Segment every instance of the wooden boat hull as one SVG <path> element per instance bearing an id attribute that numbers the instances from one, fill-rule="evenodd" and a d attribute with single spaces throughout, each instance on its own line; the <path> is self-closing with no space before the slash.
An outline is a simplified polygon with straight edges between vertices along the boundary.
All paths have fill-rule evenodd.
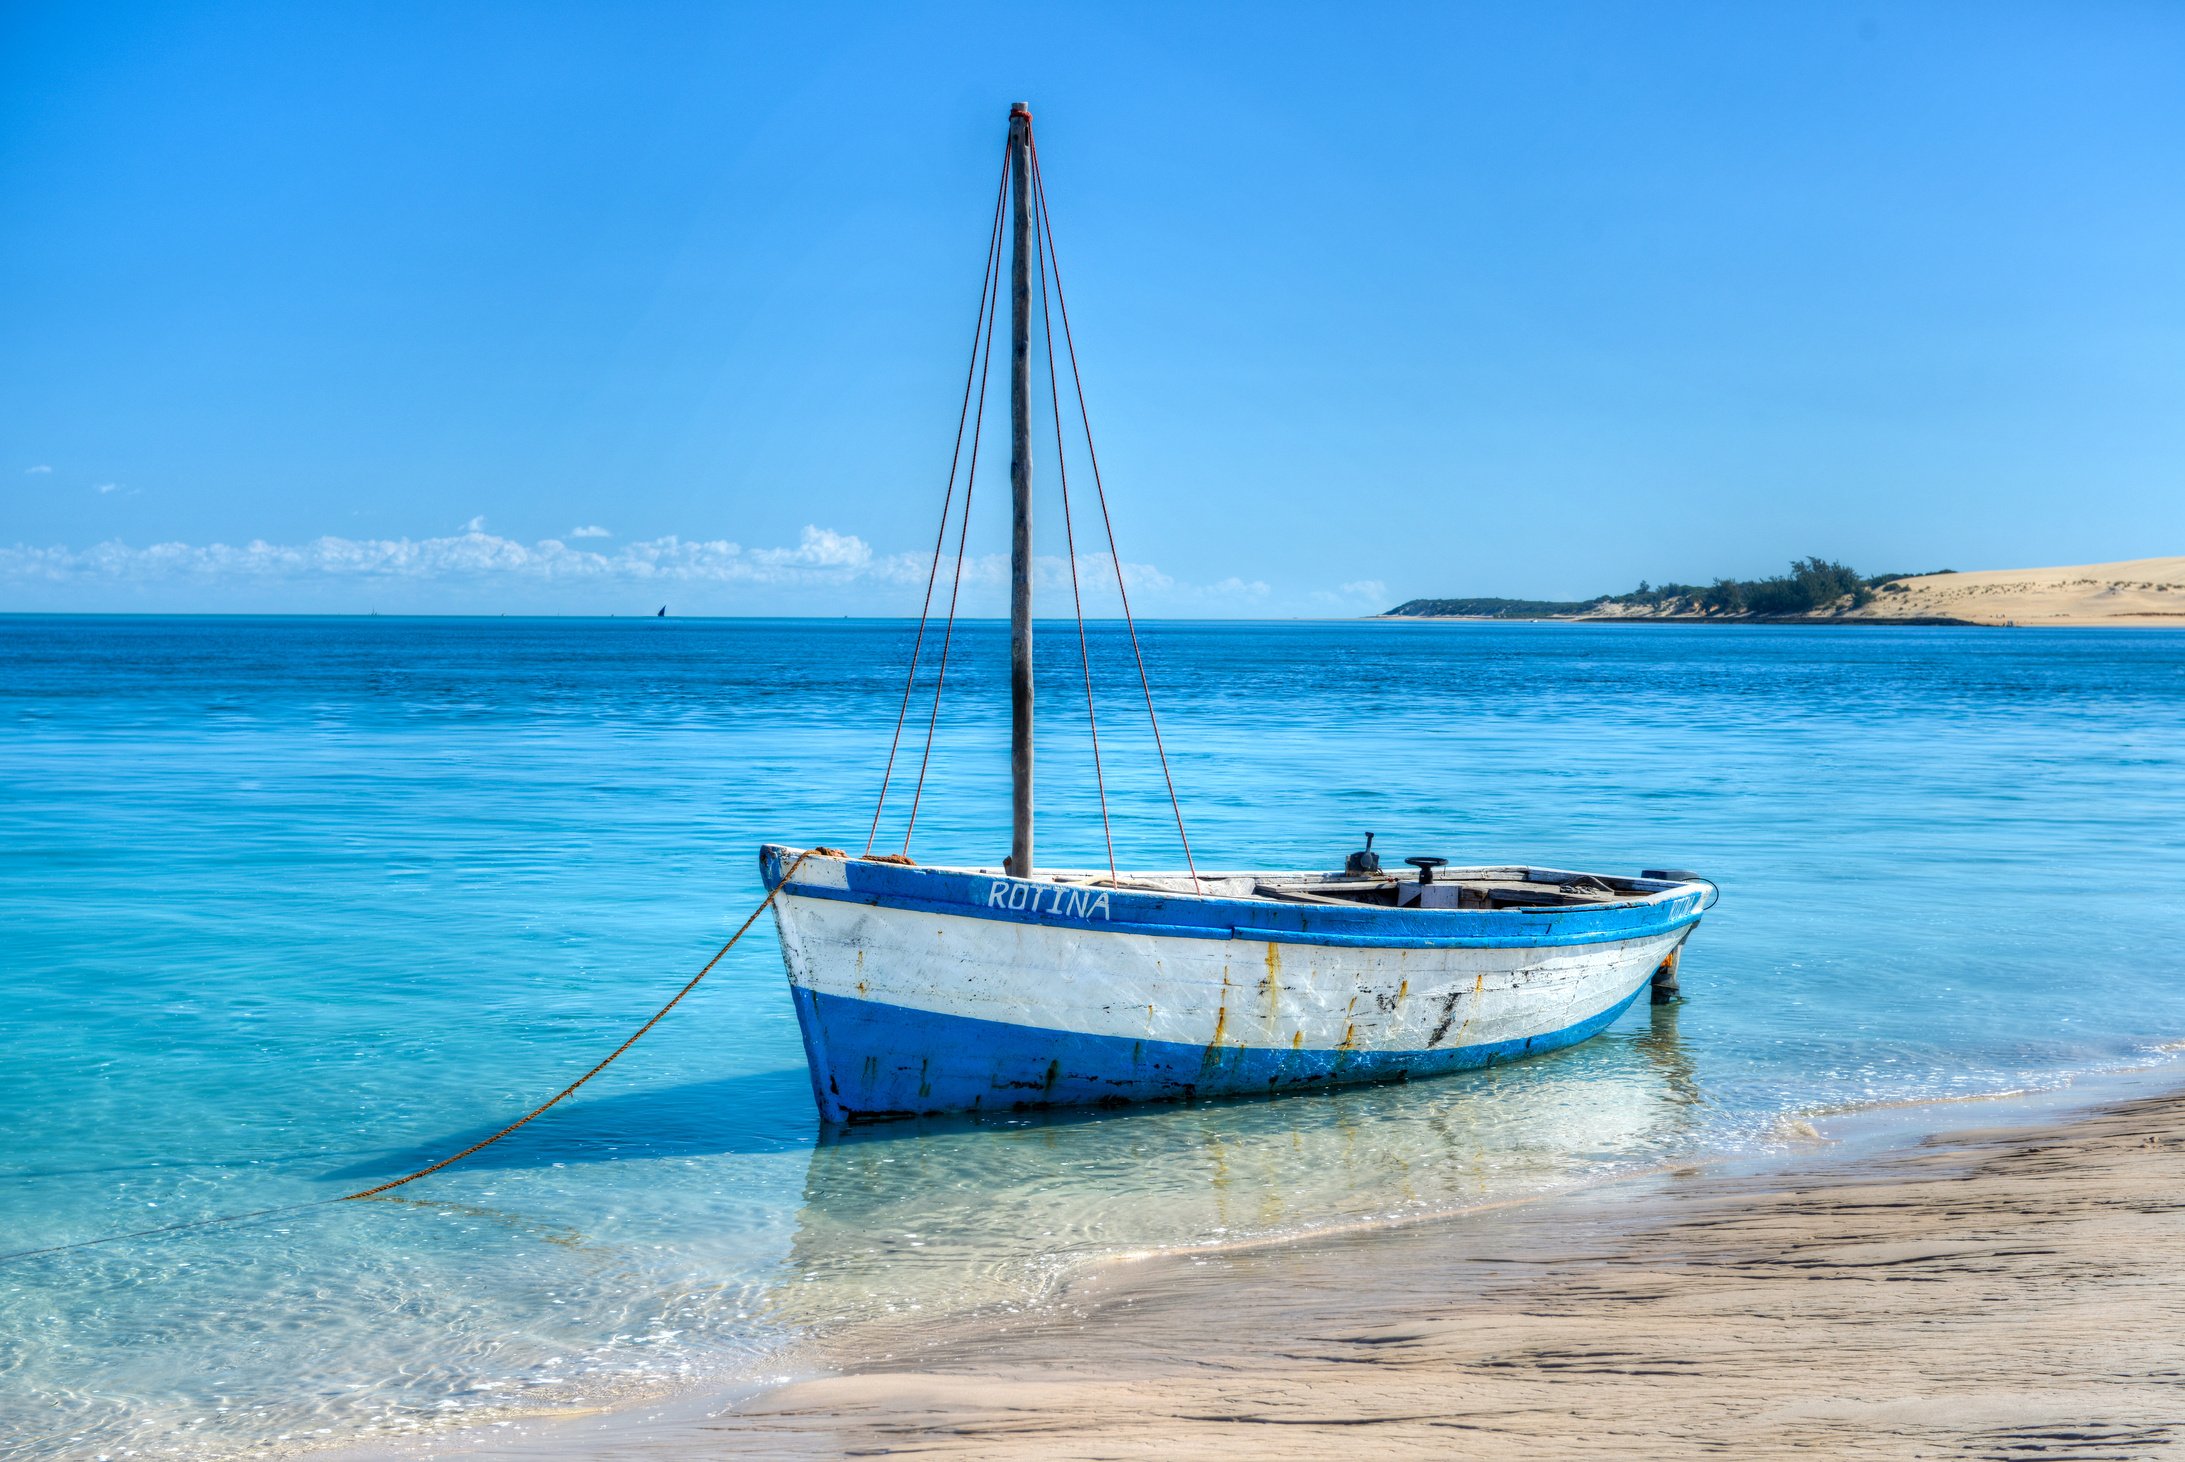
<path id="1" fill-rule="evenodd" d="M 819 1110 L 830 1120 L 1249 1095 L 1423 1076 L 1482 1066 L 1583 1041 L 1622 1014 L 1697 924 L 1707 892 L 1698 884 L 1664 885 L 1653 896 L 1582 908 L 1418 911 L 1286 904 L 1246 897 L 1199 896 L 812 856 L 782 886 L 774 908 Z M 771 845 L 761 853 L 768 884 L 780 882 L 796 851 Z"/>

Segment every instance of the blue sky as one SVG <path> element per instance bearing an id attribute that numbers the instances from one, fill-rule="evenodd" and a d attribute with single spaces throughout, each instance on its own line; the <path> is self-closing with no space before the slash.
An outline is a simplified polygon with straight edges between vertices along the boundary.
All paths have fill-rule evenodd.
<path id="1" fill-rule="evenodd" d="M 1118 532 L 1150 613 L 1349 615 L 1428 593 L 1578 596 L 1666 579 L 1759 574 L 1815 552 L 1873 571 L 2066 563 L 2185 553 L 2185 7 L 2167 3 L 1290 5 L 138 4 L 8 4 L 0 28 L 0 608 L 914 613 L 940 494 L 1006 104 L 1033 104 Z M 1000 474 L 982 477 L 971 606 L 993 611 L 1005 516 Z"/>

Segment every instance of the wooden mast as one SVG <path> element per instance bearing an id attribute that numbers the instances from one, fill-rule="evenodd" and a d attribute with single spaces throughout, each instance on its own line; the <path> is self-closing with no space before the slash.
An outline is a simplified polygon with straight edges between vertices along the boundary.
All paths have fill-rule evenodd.
<path id="1" fill-rule="evenodd" d="M 1013 838 L 1007 871 L 1018 878 L 1030 876 L 1033 866 L 1033 715 L 1032 536 L 1029 320 L 1032 215 L 1029 188 L 1030 112 L 1021 101 L 1011 107 L 1008 138 L 1011 177 L 1013 238 L 1010 400 L 1011 408 L 1012 565 L 1011 590 L 1011 739 Z"/>

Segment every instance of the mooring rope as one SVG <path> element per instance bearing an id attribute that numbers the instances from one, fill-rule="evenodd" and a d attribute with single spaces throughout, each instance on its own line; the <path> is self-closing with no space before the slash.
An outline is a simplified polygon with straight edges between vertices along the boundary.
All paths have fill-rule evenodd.
<path id="1" fill-rule="evenodd" d="M 336 1201 L 351 1201 L 373 1197 L 439 1171 L 503 1139 L 547 1111 L 592 1079 L 630 1048 L 696 987 L 775 901 L 779 892 L 808 857 L 821 850 L 812 849 L 800 852 L 771 889 L 709 961 L 670 1000 L 608 1056 L 553 1097 L 494 1134 L 446 1158 L 397 1179 L 343 1197 Z"/>
<path id="2" fill-rule="evenodd" d="M 239 1213 L 186 1221 L 44 1247 L 0 1254 L 0 1265 L 72 1251 L 215 1226 L 241 1224 L 253 1220 L 325 1206 L 343 1201 L 339 1198 L 322 1198 Z"/>
<path id="3" fill-rule="evenodd" d="M 840 851 L 817 846 L 798 854 L 754 909 L 701 970 L 614 1051 L 551 1098 L 488 1137 L 456 1153 L 394 1180 L 354 1193 L 153 1227 L 68 1243 L 0 1254 L 1 1264 L 99 1246 L 217 1226 L 237 1224 L 377 1196 L 448 1167 L 505 1138 L 561 1102 L 614 1062 L 660 1021 L 710 973 L 770 906 L 804 861 L 812 856 L 844 856 Z"/>

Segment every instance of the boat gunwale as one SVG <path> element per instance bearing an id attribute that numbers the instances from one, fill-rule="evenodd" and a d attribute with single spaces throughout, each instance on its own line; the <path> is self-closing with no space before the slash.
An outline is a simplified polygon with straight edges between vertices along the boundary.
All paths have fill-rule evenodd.
<path id="1" fill-rule="evenodd" d="M 819 855 L 841 870 L 840 882 L 809 878 L 809 860 L 786 882 L 782 874 L 804 850 L 768 842 L 760 850 L 763 876 L 785 898 L 812 897 L 993 922 L 1062 926 L 1145 936 L 1393 949 L 1552 947 L 1602 943 L 1657 935 L 1696 924 L 1711 905 L 1712 884 L 1706 881 L 1622 879 L 1661 886 L 1636 897 L 1598 903 L 1485 909 L 1387 908 L 1361 904 L 1306 904 L 1265 897 L 1145 888 L 1086 871 L 1057 869 L 1022 880 L 993 868 L 913 865 L 871 858 Z M 1052 908 L 1039 907 L 1047 888 L 1101 896 L 1098 919 L 1067 912 L 1059 894 Z M 1248 871 L 1199 873 L 1198 881 L 1281 878 L 1328 879 L 1327 871 L 1292 872 Z M 1439 871 L 1439 880 L 1488 871 L 1583 877 L 1579 872 L 1500 864 Z M 1032 889 L 1023 905 L 1012 908 L 999 892 L 1003 886 Z M 986 902 L 971 895 L 973 882 L 989 885 Z"/>

